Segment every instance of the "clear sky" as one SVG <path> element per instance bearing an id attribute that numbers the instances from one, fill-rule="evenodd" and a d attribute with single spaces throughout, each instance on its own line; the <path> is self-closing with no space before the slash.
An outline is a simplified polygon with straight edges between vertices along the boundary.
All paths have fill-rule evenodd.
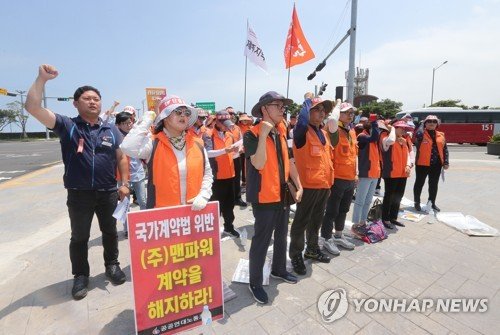
<path id="1" fill-rule="evenodd" d="M 103 108 L 109 107 L 115 99 L 121 102 L 118 110 L 128 104 L 141 109 L 146 87 L 166 87 L 169 93 L 179 95 L 188 102 L 215 101 L 217 110 L 230 105 L 243 111 L 246 23 L 248 19 L 259 40 L 267 61 L 268 75 L 249 62 L 247 85 L 247 113 L 265 91 L 274 90 L 286 95 L 287 73 L 285 69 L 283 52 L 294 1 L 285 0 L 165 1 L 120 1 L 116 0 L 58 1 L 1 0 L 0 87 L 10 90 L 28 90 L 36 76 L 38 65 L 44 63 L 55 65 L 61 74 L 47 85 L 47 96 L 71 96 L 78 86 L 89 84 L 99 88 L 103 96 Z M 369 94 L 402 102 L 404 110 L 430 104 L 432 69 L 445 61 L 449 62 L 436 71 L 434 101 L 445 99 L 460 99 L 467 105 L 500 106 L 500 21 L 500 0 L 427 0 L 415 1 L 393 0 L 358 0 L 358 15 L 356 65 L 370 70 Z M 333 99 L 335 86 L 345 85 L 345 72 L 348 67 L 349 42 L 345 42 L 329 60 L 326 67 L 310 82 L 306 77 L 346 33 L 350 24 L 350 0 L 297 0 L 296 6 L 303 30 L 316 55 L 315 59 L 291 68 L 290 97 L 301 104 L 304 92 L 312 90 L 323 81 L 329 84 L 324 96 Z M 67 115 L 77 115 L 71 103 L 49 100 L 48 107 L 55 112 Z M 0 95 L 0 109 L 16 98 Z M 28 130 L 42 130 L 35 120 L 29 120 Z"/>

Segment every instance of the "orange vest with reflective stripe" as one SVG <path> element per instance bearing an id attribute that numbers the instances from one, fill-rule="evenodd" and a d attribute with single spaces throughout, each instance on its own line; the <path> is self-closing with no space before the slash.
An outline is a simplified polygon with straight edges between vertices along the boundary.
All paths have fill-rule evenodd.
<path id="1" fill-rule="evenodd" d="M 347 180 L 355 180 L 356 176 L 356 169 L 357 147 L 356 133 L 355 133 L 354 129 L 348 130 L 351 140 L 350 142 L 347 134 L 347 130 L 341 127 L 340 126 L 338 130 L 339 134 L 339 141 L 333 149 L 333 160 L 335 172 L 335 178 Z"/>
<path id="2" fill-rule="evenodd" d="M 432 139 L 428 131 L 424 130 L 423 138 L 419 145 L 417 145 L 417 152 L 416 165 L 426 166 L 430 166 L 431 153 L 432 149 Z M 440 159 L 441 159 L 441 164 L 444 164 L 444 146 L 446 142 L 445 140 L 444 133 L 436 130 L 436 142 Z"/>
<path id="3" fill-rule="evenodd" d="M 358 174 L 360 178 L 380 178 L 381 174 L 381 170 L 380 163 L 381 159 L 380 155 L 380 151 L 377 140 L 374 142 L 369 142 L 361 149 L 358 148 Z M 368 136 L 370 135 L 368 131 L 365 130 L 361 133 Z"/>
<path id="4" fill-rule="evenodd" d="M 151 159 L 148 164 L 148 191 L 147 208 L 154 208 L 170 206 L 181 205 L 180 177 L 177 159 L 172 146 L 164 132 L 160 132 L 155 137 L 154 147 Z M 202 141 L 195 137 L 186 134 L 186 201 L 190 200 L 199 194 L 201 187 L 204 174 L 205 161 Z"/>
<path id="5" fill-rule="evenodd" d="M 217 157 L 209 159 L 210 161 L 214 177 L 216 180 L 234 178 L 235 174 L 232 153 L 227 154 L 227 153 Z M 219 138 L 218 130 L 214 129 L 206 132 L 207 136 L 209 136 L 212 142 L 213 146 L 213 150 L 217 150 L 226 148 L 230 146 L 234 143 L 233 135 L 229 132 L 224 132 L 224 139 Z"/>
<path id="6" fill-rule="evenodd" d="M 306 135 L 306 144 L 298 150 L 294 142 L 293 149 L 293 153 L 296 165 L 303 188 L 316 189 L 328 189 L 332 186 L 334 177 L 334 170 L 331 153 L 332 151 L 331 143 L 327 134 L 324 130 L 321 130 L 326 140 L 325 146 L 323 145 L 315 131 L 309 126 Z"/>
<path id="7" fill-rule="evenodd" d="M 254 203 L 258 203 L 263 204 L 281 202 L 281 196 L 282 182 L 280 178 L 278 155 L 275 142 L 270 134 L 266 139 L 266 156 L 267 160 L 261 170 L 257 170 L 248 158 L 247 165 L 248 174 L 247 177 L 247 201 Z M 289 179 L 289 161 L 287 144 L 286 139 L 286 127 L 279 125 L 277 126 L 281 147 L 281 151 L 284 173 L 284 179 L 283 183 Z M 250 130 L 258 139 L 261 128 L 261 124 L 258 124 Z"/>
<path id="8" fill-rule="evenodd" d="M 406 139 L 402 144 L 396 139 L 395 143 L 389 147 L 389 148 L 385 153 L 381 148 L 383 161 L 382 176 L 384 178 L 407 178 L 406 172 L 405 170 L 408 163 L 408 158 L 409 150 L 408 145 Z M 387 137 L 388 137 L 390 133 L 384 132 L 380 136 L 380 144 Z"/>

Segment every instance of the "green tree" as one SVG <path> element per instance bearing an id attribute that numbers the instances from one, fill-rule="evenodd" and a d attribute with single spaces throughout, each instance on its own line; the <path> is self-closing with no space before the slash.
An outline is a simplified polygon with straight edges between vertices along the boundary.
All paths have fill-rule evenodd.
<path id="1" fill-rule="evenodd" d="M 459 107 L 463 109 L 468 109 L 468 107 L 466 105 L 462 104 L 460 99 L 455 99 L 457 100 L 441 100 L 432 104 L 428 107 Z"/>
<path id="2" fill-rule="evenodd" d="M 0 109 L 0 131 L 2 131 L 5 127 L 14 122 L 15 122 L 15 111 L 14 111 L 10 109 Z"/>
<path id="3" fill-rule="evenodd" d="M 386 118 L 391 118 L 395 116 L 395 115 L 402 110 L 403 103 L 391 100 L 392 99 L 384 99 L 380 101 L 373 101 L 366 105 L 359 108 L 363 110 L 365 116 L 371 113 L 380 115 Z"/>
<path id="4" fill-rule="evenodd" d="M 298 115 L 302 106 L 294 102 L 293 103 L 289 105 L 287 109 L 289 114 L 292 116 L 294 115 Z"/>
<path id="5" fill-rule="evenodd" d="M 22 131 L 22 136 L 23 138 L 27 138 L 26 127 L 27 121 L 29 117 L 29 113 L 28 113 L 23 110 L 24 106 L 19 101 L 15 101 L 7 104 L 8 109 L 12 112 L 13 119 L 12 123 L 14 123 L 20 127 Z"/>

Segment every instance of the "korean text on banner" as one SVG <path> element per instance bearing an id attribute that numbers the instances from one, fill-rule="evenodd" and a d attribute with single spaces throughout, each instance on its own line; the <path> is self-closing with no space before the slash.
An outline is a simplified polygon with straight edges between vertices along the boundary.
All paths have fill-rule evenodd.
<path id="1" fill-rule="evenodd" d="M 267 68 L 265 60 L 264 54 L 260 46 L 256 34 L 248 24 L 247 31 L 247 40 L 244 52 L 244 54 L 249 60 L 262 69 L 267 72 Z"/>
<path id="2" fill-rule="evenodd" d="M 288 33 L 285 46 L 284 52 L 286 69 L 305 62 L 314 58 L 315 55 L 312 49 L 308 43 L 302 30 L 295 7 L 295 5 L 293 9 L 292 20 Z"/>
<path id="3" fill-rule="evenodd" d="M 167 92 L 166 88 L 146 88 L 146 95 L 147 105 L 148 111 L 154 111 L 155 99 L 159 98 L 160 99 L 164 98 L 166 96 Z"/>
<path id="4" fill-rule="evenodd" d="M 134 294 L 136 326 L 137 334 L 165 334 L 183 331 L 201 325 L 201 315 L 204 305 L 208 305 L 214 321 L 223 317 L 223 299 L 219 227 L 219 202 L 209 202 L 205 209 L 198 211 L 191 211 L 191 205 L 169 207 L 128 213 L 128 223 L 131 258 L 132 279 Z"/>

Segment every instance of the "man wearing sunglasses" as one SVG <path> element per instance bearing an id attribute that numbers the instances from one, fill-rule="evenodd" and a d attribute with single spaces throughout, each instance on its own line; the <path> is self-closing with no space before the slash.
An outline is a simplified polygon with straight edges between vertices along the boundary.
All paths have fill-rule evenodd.
<path id="1" fill-rule="evenodd" d="M 251 244 L 249 255 L 249 267 L 250 283 L 249 288 L 255 300 L 260 303 L 264 304 L 268 302 L 268 296 L 262 286 L 263 276 L 263 268 L 271 239 L 274 233 L 272 270 L 271 277 L 293 284 L 297 282 L 297 278 L 286 270 L 286 256 L 288 224 L 290 207 L 285 201 L 285 187 L 287 181 L 290 176 L 297 187 L 297 197 L 296 201 L 300 201 L 302 190 L 300 180 L 294 165 L 290 164 L 286 140 L 286 128 L 283 122 L 285 108 L 293 102 L 274 91 L 270 91 L 261 96 L 258 103 L 252 108 L 252 116 L 260 118 L 261 122 L 245 133 L 244 138 L 245 153 L 247 161 L 247 200 L 252 203 L 253 214 L 255 218 L 254 228 L 255 232 Z"/>
<path id="2" fill-rule="evenodd" d="M 330 263 L 330 257 L 321 252 L 318 243 L 318 235 L 321 224 L 326 203 L 334 177 L 334 171 L 331 156 L 331 146 L 328 134 L 321 127 L 326 117 L 333 110 L 333 102 L 307 94 L 293 132 L 293 155 L 303 188 L 304 188 L 302 201 L 297 204 L 297 208 L 290 232 L 291 239 L 289 253 L 294 271 L 300 275 L 306 275 L 306 269 L 302 255 L 307 239 L 307 247 L 303 257 L 324 263 Z"/>
<path id="3" fill-rule="evenodd" d="M 202 138 L 203 134 L 206 130 L 206 128 L 204 124 L 208 116 L 208 112 L 204 110 L 205 109 L 197 108 L 198 116 L 193 126 L 188 129 L 188 134 L 194 136 L 198 138 Z"/>

